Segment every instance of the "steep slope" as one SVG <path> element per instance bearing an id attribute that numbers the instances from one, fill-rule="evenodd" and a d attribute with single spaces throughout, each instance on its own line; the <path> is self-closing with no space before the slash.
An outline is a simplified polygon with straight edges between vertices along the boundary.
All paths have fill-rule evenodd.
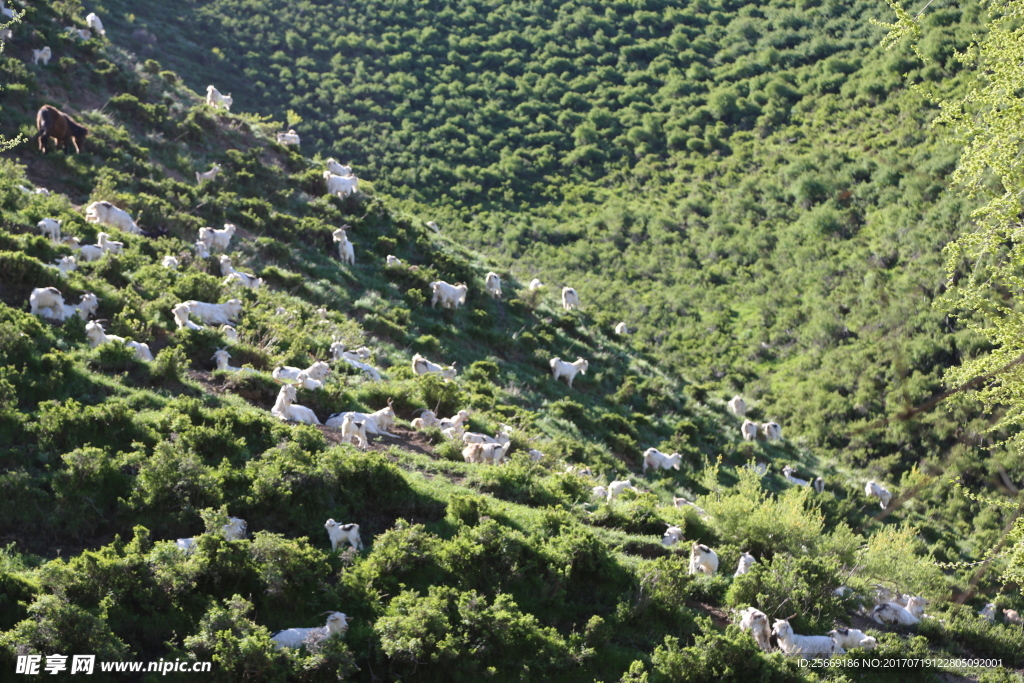
<path id="1" fill-rule="evenodd" d="M 0 161 L 0 338 L 4 358 L 0 386 L 0 539 L 9 544 L 0 555 L 0 667 L 11 672 L 18 653 L 97 653 L 101 659 L 194 659 L 214 662 L 213 680 L 470 679 L 614 680 L 629 671 L 675 680 L 728 668 L 775 680 L 808 679 L 794 662 L 758 652 L 749 638 L 723 626 L 727 608 L 753 603 L 780 618 L 799 600 L 798 630 L 824 632 L 855 607 L 831 594 L 841 582 L 863 589 L 873 582 L 942 598 L 965 583 L 924 561 L 893 568 L 891 553 L 924 554 L 914 531 L 880 519 L 858 473 L 829 471 L 827 493 L 815 496 L 777 476 L 786 462 L 806 476 L 821 465 L 800 443 L 740 442 L 737 420 L 701 387 L 609 335 L 605 316 L 558 311 L 555 288 L 531 292 L 508 277 L 501 302 L 483 295 L 483 275 L 495 264 L 412 216 L 375 197 L 372 183 L 348 200 L 322 196 L 321 164 L 268 141 L 276 127 L 254 115 L 229 115 L 206 107 L 173 73 L 138 64 L 105 40 L 74 43 L 60 30 L 85 12 L 73 3 L 31 7 L 3 63 L 2 119 L 29 133 L 35 108 L 57 101 L 92 129 L 83 155 L 40 155 L 26 143 Z M 278 389 L 268 372 L 281 362 L 300 366 L 324 357 L 336 337 L 352 348 L 367 342 L 387 379 L 377 384 L 339 365 L 323 390 L 298 393 L 321 419 L 339 410 L 377 410 L 391 398 L 400 421 L 396 439 L 375 440 L 373 454 L 340 444 L 336 430 L 282 423 L 268 414 Z M 942 609 L 949 621 L 921 626 L 922 640 L 884 634 L 878 656 L 901 658 L 936 652 L 1002 656 L 1007 666 L 1022 666 L 1012 625 L 978 623 L 970 610 Z M 85 205 L 106 199 L 128 210 L 156 238 L 115 233 L 126 249 L 63 277 L 45 265 L 72 251 L 40 237 L 34 224 L 45 216 L 63 219 L 63 231 L 94 243 L 99 228 L 83 220 Z M 57 286 L 70 299 L 94 291 L 109 332 L 149 343 L 157 360 L 145 364 L 117 344 L 88 349 L 80 319 L 53 326 L 24 312 L 35 286 Z M 494 433 L 503 422 L 515 427 L 510 462 L 494 468 L 462 461 L 461 445 L 405 426 L 422 407 L 447 415 L 470 407 L 472 428 Z M 220 332 L 176 330 L 169 308 L 182 299 L 222 301 L 235 296 L 244 304 L 232 361 L 259 370 L 243 376 L 210 372 L 212 353 L 227 342 Z M 259 291 L 223 284 L 216 262 L 190 256 L 197 228 L 228 222 L 241 227 L 230 250 L 236 266 L 268 281 Z M 321 611 L 338 609 L 355 618 L 349 633 L 293 655 L 272 651 L 267 635 L 278 628 L 319 623 Z M 686 548 L 665 549 L 658 539 L 668 523 L 683 525 L 687 539 L 715 546 L 723 569 L 716 577 L 689 577 Z M 465 309 L 428 309 L 428 284 L 438 278 L 471 284 Z M 322 523 L 328 518 L 360 524 L 367 552 L 331 551 Z M 414 376 L 408 364 L 414 351 L 461 367 L 456 383 Z M 640 475 L 640 452 L 652 445 L 684 455 L 681 470 Z M 645 491 L 609 504 L 591 500 L 590 487 L 627 475 Z M 569 388 L 550 379 L 549 358 L 588 357 L 591 368 Z M 357 265 L 339 265 L 330 233 L 343 223 L 351 226 Z M 231 543 L 216 533 L 228 514 L 246 519 L 252 538 Z M 50 67 L 24 66 L 35 40 L 55 46 Z M 756 553 L 760 564 L 747 578 L 728 579 L 742 550 Z M 193 174 L 217 162 L 225 171 L 216 181 L 197 187 Z M 711 516 L 671 506 L 673 494 L 695 499 Z M 741 468 L 750 458 L 773 465 L 766 478 Z M 194 553 L 181 553 L 172 539 L 201 535 Z M 907 505 L 893 516 L 914 519 L 934 511 Z M 944 522 L 970 518 L 963 499 Z M 176 271 L 160 266 L 165 253 L 186 262 Z M 955 548 L 943 529 L 928 543 Z M 569 466 L 590 466 L 595 478 L 565 471 Z M 33 184 L 50 188 L 49 197 L 21 190 Z M 384 267 L 390 253 L 408 265 Z M 982 531 L 999 528 L 992 514 Z"/>
<path id="2" fill-rule="evenodd" d="M 239 108 L 270 112 L 299 129 L 307 148 L 354 163 L 357 171 L 409 212 L 429 211 L 448 231 L 523 277 L 574 284 L 603 327 L 625 320 L 638 332 L 634 343 L 706 386 L 722 401 L 738 391 L 755 400 L 756 417 L 777 419 L 828 459 L 898 479 L 917 465 L 933 473 L 950 468 L 948 455 L 985 432 L 987 421 L 968 403 L 951 415 L 931 412 L 906 420 L 910 408 L 941 392 L 944 369 L 985 349 L 937 304 L 947 286 L 941 249 L 964 229 L 972 206 L 945 188 L 958 154 L 929 125 L 935 107 L 907 84 L 954 93 L 961 85 L 961 64 L 953 55 L 978 29 L 978 4 L 930 4 L 921 45 L 928 62 L 921 65 L 906 47 L 885 51 L 878 45 L 886 9 L 874 3 L 766 2 L 512 3 L 459 1 L 428 8 L 410 2 L 323 4 L 219 1 L 180 8 L 151 3 L 112 3 L 110 20 L 126 43 L 181 70 L 196 90 L 212 81 L 235 93 Z M 963 470 L 972 486 L 1002 486 L 988 466 Z M 997 452 L 996 459 L 1015 481 L 1024 476 L 1020 458 Z M 159 38 L 146 46 L 130 37 L 142 30 Z"/>

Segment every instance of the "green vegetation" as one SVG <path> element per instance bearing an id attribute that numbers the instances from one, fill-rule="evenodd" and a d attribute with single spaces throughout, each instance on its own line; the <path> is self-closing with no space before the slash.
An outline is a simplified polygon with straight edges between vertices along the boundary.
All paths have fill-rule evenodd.
<path id="1" fill-rule="evenodd" d="M 863 667 L 806 670 L 726 625 L 728 610 L 753 605 L 809 634 L 851 621 L 860 598 L 833 595 L 841 584 L 867 596 L 875 584 L 928 597 L 933 615 L 916 633 L 880 632 L 878 657 L 987 656 L 1021 668 L 1018 625 L 985 622 L 949 599 L 973 585 L 1002 607 L 1024 608 L 1019 592 L 971 566 L 936 566 L 986 558 L 1017 510 L 959 494 L 950 476 L 995 498 L 994 479 L 1024 475 L 1016 450 L 975 448 L 991 417 L 967 399 L 946 411 L 907 412 L 939 390 L 947 368 L 988 348 L 984 339 L 930 306 L 944 293 L 941 246 L 962 232 L 971 205 L 945 190 L 959 151 L 926 126 L 936 111 L 904 79 L 956 94 L 968 79 L 951 53 L 977 29 L 978 6 L 937 7 L 922 32 L 921 49 L 944 61 L 919 68 L 907 51 L 883 52 L 868 3 L 689 4 L 331 4 L 107 3 L 108 39 L 74 40 L 62 31 L 87 12 L 73 0 L 28 6 L 22 23 L 35 32 L 0 56 L 0 135 L 31 137 L 36 107 L 62 101 L 91 132 L 82 155 L 40 154 L 27 142 L 0 157 L 0 641 L 0 671 L 10 672 L 19 653 L 96 653 L 100 659 L 213 661 L 215 681 L 260 680 L 885 680 Z M 372 347 L 382 383 L 338 364 L 322 391 L 299 391 L 298 401 L 319 415 L 395 405 L 399 435 L 359 452 L 330 429 L 280 422 L 268 413 L 278 391 L 269 370 L 327 357 L 333 340 Z M 83 220 L 84 205 L 103 198 L 124 208 L 157 237 L 116 234 L 126 249 L 63 276 L 47 265 L 72 250 L 39 237 L 36 222 L 51 215 L 89 244 L 99 229 Z M 89 349 L 80 319 L 52 325 L 24 311 L 35 286 L 57 286 L 69 302 L 94 291 L 108 332 L 149 343 L 157 360 L 146 364 L 116 344 Z M 510 461 L 497 467 L 464 463 L 460 445 L 407 427 L 422 407 L 446 416 L 468 407 L 475 432 L 514 426 Z M 169 309 L 182 299 L 221 300 L 244 302 L 231 362 L 255 373 L 212 372 L 212 353 L 227 342 L 217 330 L 177 330 Z M 198 259 L 190 249 L 200 226 L 239 225 L 231 250 L 236 267 L 267 280 L 259 291 L 224 284 L 215 259 Z M 321 625 L 325 609 L 353 617 L 348 633 L 293 653 L 273 650 L 269 634 L 280 628 Z M 744 442 L 723 401 L 741 390 L 755 420 L 780 420 L 786 440 Z M 354 162 L 363 193 L 343 200 L 322 195 L 323 157 Z M 470 283 L 467 305 L 454 311 L 426 307 L 431 280 Z M 416 352 L 460 367 L 457 382 L 413 376 L 409 358 Z M 323 523 L 358 522 L 367 550 L 331 549 Z M 710 578 L 686 573 L 691 542 L 713 546 L 722 570 Z M 639 474 L 640 455 L 649 446 L 683 455 L 681 469 Z M 572 389 L 550 379 L 551 356 L 591 361 Z M 211 109 L 194 93 L 210 82 L 235 96 L 237 114 Z M 827 480 L 822 495 L 788 484 L 778 473 L 784 464 Z M 641 491 L 593 501 L 591 486 L 628 475 Z M 357 265 L 340 266 L 330 233 L 350 224 Z M 896 497 L 885 515 L 863 491 L 868 477 L 886 482 Z M 315 159 L 270 141 L 282 126 L 296 126 Z M 229 542 L 218 533 L 228 514 L 248 521 L 249 538 Z M 562 282 L 579 289 L 584 310 L 566 314 L 556 300 Z M 49 68 L 25 63 L 35 43 L 54 46 Z M 732 579 L 732 569 L 745 550 L 760 558 L 750 575 Z M 484 273 L 502 273 L 505 299 L 485 296 Z M 687 541 L 668 549 L 658 539 L 668 524 L 683 527 Z M 193 174 L 215 163 L 222 176 L 198 187 Z M 640 331 L 625 339 L 610 334 L 621 318 Z M 176 271 L 159 265 L 167 253 L 186 262 Z M 536 274 L 549 286 L 534 292 L 522 285 Z M 418 268 L 383 266 L 389 253 Z M 936 680 L 931 671 L 906 671 L 910 680 Z M 672 505 L 682 495 L 708 513 Z M 173 541 L 196 536 L 191 554 Z"/>

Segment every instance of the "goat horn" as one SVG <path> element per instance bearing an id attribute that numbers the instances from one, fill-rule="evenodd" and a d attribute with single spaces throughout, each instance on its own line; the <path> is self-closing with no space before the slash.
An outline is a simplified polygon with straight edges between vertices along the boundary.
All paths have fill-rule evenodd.
<path id="1" fill-rule="evenodd" d="M 388 398 L 387 404 L 389 407 L 392 406 L 393 402 L 393 398 L 391 397 Z"/>

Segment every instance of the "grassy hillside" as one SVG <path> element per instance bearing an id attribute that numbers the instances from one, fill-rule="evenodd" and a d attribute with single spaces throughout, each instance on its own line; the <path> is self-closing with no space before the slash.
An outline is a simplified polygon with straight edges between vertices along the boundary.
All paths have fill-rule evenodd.
<path id="1" fill-rule="evenodd" d="M 932 560 L 981 559 L 1010 516 L 963 497 L 913 465 L 914 455 L 875 461 L 873 473 L 895 471 L 896 505 L 884 514 L 863 492 L 865 457 L 835 458 L 803 422 L 784 422 L 784 442 L 743 442 L 722 400 L 732 378 L 710 383 L 699 367 L 666 362 L 674 347 L 609 333 L 623 309 L 599 307 L 599 289 L 613 290 L 614 276 L 581 284 L 583 312 L 561 312 L 555 285 L 531 293 L 510 274 L 507 261 L 466 248 L 475 233 L 446 224 L 439 235 L 424 225 L 435 216 L 385 196 L 385 180 L 370 177 L 360 195 L 345 200 L 322 196 L 322 163 L 270 142 L 279 126 L 255 114 L 212 111 L 174 73 L 125 53 L 112 16 L 108 40 L 72 41 L 61 30 L 87 13 L 75 2 L 31 6 L 1 62 L 0 134 L 31 133 L 34 112 L 44 101 L 59 104 L 92 129 L 83 155 L 39 154 L 29 142 L 0 158 L 0 669 L 8 677 L 18 653 L 94 653 L 113 660 L 191 659 L 214 662 L 212 680 L 635 680 L 892 680 L 882 672 L 849 667 L 815 674 L 778 654 L 763 654 L 728 622 L 728 609 L 754 604 L 776 618 L 794 613 L 797 632 L 824 633 L 836 623 L 870 626 L 854 613 L 859 598 L 838 599 L 831 591 L 843 583 L 866 593 L 873 584 L 929 596 L 935 616 L 913 631 L 880 628 L 878 657 L 986 656 L 1020 670 L 1019 626 L 977 620 L 974 610 L 997 593 L 991 577 L 966 609 L 947 601 L 970 588 L 972 567 L 942 572 Z M 377 410 L 392 398 L 400 421 L 395 438 L 375 439 L 371 453 L 341 444 L 336 430 L 283 423 L 268 413 L 278 389 L 269 370 L 326 357 L 335 338 L 370 347 L 386 379 L 378 384 L 338 364 L 323 391 L 299 391 L 299 400 L 322 419 L 340 410 Z M 115 233 L 126 249 L 63 277 L 46 265 L 72 251 L 39 237 L 35 224 L 45 216 L 63 219 L 63 232 L 93 243 L 99 228 L 83 219 L 85 205 L 104 198 L 124 208 L 158 238 Z M 919 286 L 914 270 L 873 268 L 859 311 L 864 327 L 888 324 L 924 344 L 939 332 L 907 292 Z M 145 364 L 116 344 L 89 349 L 80 319 L 51 325 L 25 312 L 35 286 L 57 286 L 70 302 L 86 291 L 97 293 L 108 332 L 149 343 L 157 360 Z M 429 407 L 446 416 L 467 407 L 475 430 L 514 426 L 511 461 L 495 468 L 463 462 L 460 444 L 408 428 L 417 410 Z M 220 332 L 176 330 L 169 308 L 182 299 L 224 301 L 235 296 L 245 305 L 231 362 L 257 370 L 244 375 L 212 372 L 212 353 L 227 342 Z M 267 280 L 259 291 L 224 285 L 215 259 L 194 258 L 190 248 L 200 226 L 239 225 L 230 253 L 237 267 Z M 298 653 L 274 652 L 267 637 L 278 628 L 319 624 L 324 610 L 341 610 L 355 619 L 347 635 Z M 790 376 L 868 351 L 852 342 L 756 362 Z M 322 524 L 328 518 L 360 524 L 367 551 L 332 551 Z M 428 307 L 429 281 L 469 282 L 467 306 L 454 312 Z M 713 578 L 688 576 L 686 546 L 695 540 L 715 547 L 723 570 Z M 892 426 L 883 437 L 942 447 L 959 437 L 928 424 L 910 431 Z M 640 475 L 640 455 L 649 445 L 684 455 L 680 470 Z M 456 382 L 413 376 L 409 361 L 415 352 L 461 368 Z M 548 359 L 588 357 L 591 368 L 569 388 L 551 380 Z M 641 490 L 609 503 L 591 499 L 591 486 L 629 476 Z M 910 396 L 937 384 L 938 351 L 912 362 L 932 373 L 896 388 Z M 340 265 L 330 232 L 350 224 L 357 265 Z M 825 494 L 789 484 L 778 473 L 786 463 L 804 477 L 825 475 Z M 247 520 L 250 538 L 229 543 L 216 533 L 229 514 Z M 482 277 L 494 267 L 506 281 L 503 301 L 485 297 Z M 808 244 L 806 258 L 789 265 L 788 273 L 832 266 Z M 658 541 L 668 523 L 685 528 L 685 547 L 666 548 Z M 733 580 L 731 571 L 745 550 L 760 559 L 752 574 Z M 48 67 L 28 65 L 31 47 L 50 44 L 55 56 Z M 769 418 L 775 402 L 750 386 L 755 417 Z M 705 293 L 727 298 L 730 283 L 705 270 Z M 193 175 L 216 162 L 225 169 L 217 181 L 197 187 Z M 989 464 L 963 448 L 953 466 L 987 471 Z M 563 269 L 580 257 L 581 240 L 565 240 Z M 734 292 L 736 304 L 750 321 L 763 309 Z M 176 549 L 174 538 L 201 536 L 192 555 Z M 694 500 L 708 515 L 672 506 L 673 495 Z M 873 290 L 897 300 L 872 315 Z M 693 224 L 694 239 L 714 241 L 713 226 Z M 537 258 L 541 274 L 557 274 L 553 255 Z M 742 467 L 751 460 L 772 465 L 767 477 Z M 933 671 L 906 670 L 908 680 L 937 680 Z M 167 253 L 185 261 L 177 271 L 159 265 Z M 991 671 L 983 680 L 1012 680 L 1010 671 Z M 699 350 L 707 354 L 717 339 L 709 329 Z M 46 186 L 51 195 L 26 193 L 18 186 Z M 1024 607 L 1009 591 L 999 606 Z M 407 265 L 385 267 L 388 253 Z M 589 466 L 593 477 L 566 470 Z"/>
<path id="2" fill-rule="evenodd" d="M 404 210 L 432 215 L 452 234 L 522 277 L 575 285 L 598 324 L 608 328 L 623 319 L 638 331 L 633 343 L 725 399 L 738 391 L 756 400 L 757 415 L 778 420 L 831 460 L 893 478 L 985 431 L 973 406 L 907 421 L 907 409 L 940 392 L 943 370 L 985 347 L 935 304 L 947 286 L 940 249 L 963 230 L 972 205 L 947 190 L 946 181 L 959 152 L 928 127 L 935 108 L 907 84 L 956 93 L 964 76 L 954 55 L 979 28 L 979 5 L 932 3 L 921 42 L 924 65 L 906 47 L 887 51 L 878 46 L 887 9 L 875 3 L 579 2 L 533 5 L 486 2 L 445 3 L 428 9 L 412 2 L 309 4 L 219 1 L 185 6 L 112 2 L 108 22 L 124 44 L 179 70 L 197 91 L 214 82 L 234 94 L 239 110 L 267 112 L 297 128 L 308 149 L 354 163 L 357 172 Z M 1013 477 L 1024 474 L 1018 457 L 996 454 Z M 970 471 L 972 485 L 999 485 L 987 472 Z M 138 43 L 139 30 L 158 37 L 157 43 Z"/>

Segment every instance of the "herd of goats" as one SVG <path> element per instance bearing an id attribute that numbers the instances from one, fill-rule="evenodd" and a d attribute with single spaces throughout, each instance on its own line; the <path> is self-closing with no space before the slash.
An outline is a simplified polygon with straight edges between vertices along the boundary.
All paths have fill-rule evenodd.
<path id="1" fill-rule="evenodd" d="M 854 628 L 838 628 L 823 636 L 795 634 L 787 619 L 776 620 L 770 630 L 768 616 L 751 606 L 737 613 L 740 628 L 750 633 L 761 650 L 778 648 L 789 656 L 828 657 L 852 648 L 876 648 L 877 640 Z M 106 333 L 100 321 L 92 320 L 100 301 L 93 293 L 84 293 L 77 305 L 68 305 L 57 287 L 34 288 L 29 299 L 31 313 L 59 324 L 76 315 L 86 322 L 86 335 L 91 348 L 110 342 L 130 347 L 141 362 L 154 360 L 148 344 Z M 445 438 L 464 441 L 463 457 L 470 463 L 502 464 L 510 447 L 512 428 L 505 425 L 494 437 L 466 430 L 469 414 L 465 409 L 450 418 L 441 418 L 426 408 L 410 423 L 414 429 L 439 429 Z M 235 297 L 221 304 L 190 300 L 178 303 L 170 310 L 177 327 L 196 330 L 214 328 L 223 334 L 226 344 L 213 355 L 218 371 L 238 373 L 256 370 L 231 366 L 227 346 L 239 339 L 234 325 L 242 314 L 242 302 Z M 316 425 L 322 424 L 312 409 L 296 403 L 298 389 L 321 389 L 332 367 L 319 360 L 307 368 L 281 366 L 274 369 L 271 377 L 282 386 L 270 413 L 283 420 Z M 77 237 L 61 237 L 61 220 L 45 217 L 36 227 L 55 243 L 69 246 L 74 253 L 60 258 L 54 266 L 63 275 L 76 269 L 79 261 L 89 262 L 121 254 L 125 245 L 105 232 L 98 233 L 96 244 L 82 244 Z M 350 411 L 330 415 L 323 424 L 341 432 L 341 441 L 365 450 L 371 436 L 390 436 L 396 418 L 390 399 L 387 406 L 373 413 Z M 256 289 L 263 285 L 263 279 L 235 269 L 227 252 L 237 227 L 227 223 L 223 229 L 201 228 L 193 247 L 196 259 L 207 259 L 217 251 L 224 284 Z M 68 151 L 79 152 L 89 131 L 57 108 L 45 104 L 37 113 L 38 147 L 44 153 L 51 138 Z M 874 595 L 875 607 L 868 614 L 876 623 L 909 626 L 924 618 L 925 600 L 918 596 L 895 596 L 881 588 Z M 276 648 L 294 648 L 347 631 L 350 619 L 341 612 L 330 612 L 324 627 L 284 629 L 271 635 Z M 85 221 L 133 235 L 145 234 L 127 212 L 104 200 L 87 206 Z M 758 423 L 745 418 L 748 404 L 738 395 L 728 402 L 728 409 L 743 420 L 740 429 L 743 440 L 781 440 L 781 426 L 775 422 Z M 327 194 L 344 197 L 358 192 L 358 179 L 350 168 L 330 159 L 323 174 Z M 379 382 L 381 373 L 368 362 L 373 354 L 366 347 L 350 350 L 338 339 L 330 346 L 333 357 Z M 466 302 L 466 283 L 431 282 L 431 306 L 455 309 Z M 358 523 L 340 524 L 330 519 L 324 524 L 334 551 L 346 543 L 358 552 L 363 549 Z M 707 545 L 693 543 L 688 573 L 714 575 L 720 559 Z M 576 374 L 586 374 L 590 363 L 583 358 L 568 362 L 556 357 L 548 361 L 554 380 L 564 380 L 571 389 Z M 411 362 L 414 375 L 437 374 L 447 382 L 456 379 L 455 363 L 443 366 L 415 353 Z M 643 453 L 642 470 L 680 469 L 681 456 L 650 448 Z M 592 497 L 610 502 L 626 490 L 637 491 L 628 478 L 593 487 Z M 106 35 L 101 19 L 93 12 L 86 17 L 87 28 L 68 27 L 66 31 L 82 39 Z M 355 264 L 355 250 L 344 226 L 333 233 L 341 262 Z M 229 542 L 246 537 L 246 521 L 231 517 L 221 530 Z M 891 493 L 875 481 L 868 481 L 864 493 L 878 499 L 883 510 L 890 504 Z M 794 477 L 794 469 L 787 465 L 782 474 L 792 484 L 813 487 L 819 494 L 825 487 L 821 476 L 811 481 Z M 205 103 L 229 110 L 233 101 L 210 84 Z M 579 308 L 579 296 L 573 287 L 562 288 L 561 303 L 567 312 Z M 502 298 L 500 276 L 490 271 L 485 277 L 485 290 L 493 298 Z M 671 525 L 661 539 L 668 548 L 684 541 L 683 528 Z M 741 557 L 734 577 L 746 574 L 758 560 L 746 551 Z M 198 184 L 214 181 L 222 168 L 215 163 L 208 171 L 196 171 Z M 277 134 L 278 144 L 299 146 L 299 134 L 293 130 Z M 48 64 L 53 51 L 47 46 L 33 51 L 33 62 Z M 187 259 L 168 254 L 162 260 L 162 266 L 176 271 Z M 176 544 L 184 553 L 194 552 L 198 538 L 177 539 Z M 1021 617 L 1015 610 L 1002 610 L 1006 621 L 1021 624 Z M 388 254 L 385 266 L 415 268 Z M 701 516 L 707 513 L 683 498 L 674 498 L 676 507 L 693 506 Z M 995 606 L 990 602 L 980 614 L 993 621 Z M 630 333 L 625 321 L 614 327 L 616 336 Z M 568 467 L 567 472 L 590 476 L 589 468 Z M 0 0 L 0 14 L 12 18 L 13 12 Z M 534 291 L 545 286 L 535 278 L 527 288 Z M 48 193 L 44 188 L 21 188 L 27 193 Z M 528 451 L 534 461 L 545 457 L 539 450 Z M 850 590 L 842 586 L 835 593 L 842 598 Z M 11 39 L 11 30 L 6 28 L 0 39 Z M 768 465 L 760 464 L 755 467 L 763 476 Z"/>

